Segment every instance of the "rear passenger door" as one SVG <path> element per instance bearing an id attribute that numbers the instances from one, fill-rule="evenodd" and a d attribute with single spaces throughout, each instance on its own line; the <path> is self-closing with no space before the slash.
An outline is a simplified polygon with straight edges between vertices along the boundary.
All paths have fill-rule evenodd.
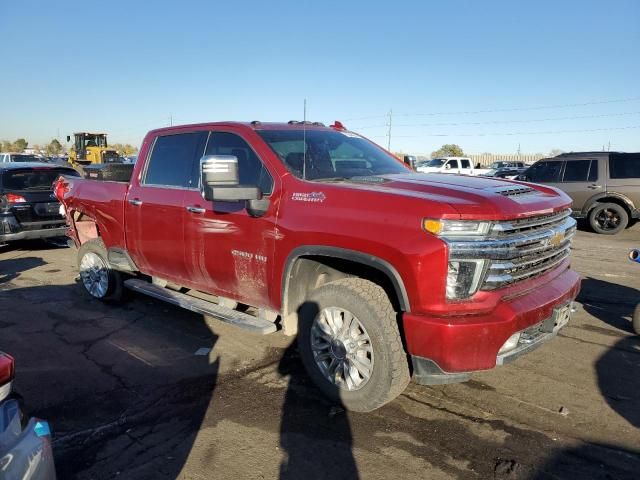
<path id="1" fill-rule="evenodd" d="M 583 159 L 571 159 L 566 161 L 563 167 L 561 185 L 556 185 L 571 197 L 573 201 L 572 208 L 577 213 L 581 212 L 588 199 L 599 192 L 602 187 L 597 183 L 600 177 L 598 170 L 599 164 L 597 159 L 581 158 Z"/>
<path id="2" fill-rule="evenodd" d="M 472 168 L 470 160 L 466 159 L 461 159 L 460 162 L 460 168 L 459 173 L 470 175 L 472 174 Z"/>
<path id="3" fill-rule="evenodd" d="M 640 209 L 640 153 L 613 153 L 609 155 L 608 168 L 608 177 L 606 181 L 606 191 L 619 193 L 625 196 L 631 200 L 635 209 Z"/>
<path id="4" fill-rule="evenodd" d="M 163 278 L 178 283 L 185 281 L 188 276 L 183 253 L 183 201 L 185 192 L 192 190 L 198 192 L 198 185 L 192 183 L 192 170 L 194 162 L 202 156 L 208 132 L 203 131 L 166 134 L 156 137 L 140 178 L 132 178 L 125 206 L 127 245 L 130 254 L 143 273 Z"/>

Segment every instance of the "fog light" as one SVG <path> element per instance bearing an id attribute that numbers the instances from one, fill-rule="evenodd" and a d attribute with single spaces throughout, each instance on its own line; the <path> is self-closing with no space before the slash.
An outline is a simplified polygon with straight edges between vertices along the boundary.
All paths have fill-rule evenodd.
<path id="1" fill-rule="evenodd" d="M 498 354 L 502 354 L 512 350 L 517 347 L 521 334 L 521 332 L 517 332 L 511 336 L 507 340 L 503 345 L 499 351 Z"/>
<path id="2" fill-rule="evenodd" d="M 477 291 L 484 268 L 484 260 L 450 260 L 448 263 L 448 271 L 446 289 L 446 295 L 448 299 L 462 299 L 470 297 Z"/>

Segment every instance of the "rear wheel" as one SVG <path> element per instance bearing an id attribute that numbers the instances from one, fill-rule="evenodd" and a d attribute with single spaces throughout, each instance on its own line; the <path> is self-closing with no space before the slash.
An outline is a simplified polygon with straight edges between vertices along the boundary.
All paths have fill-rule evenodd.
<path id="1" fill-rule="evenodd" d="M 602 203 L 594 207 L 589 214 L 589 220 L 591 228 L 597 233 L 611 235 L 616 234 L 623 230 L 628 225 L 629 219 L 628 213 L 626 211 L 622 206 L 614 203 Z"/>
<path id="2" fill-rule="evenodd" d="M 372 411 L 395 398 L 405 389 L 410 377 L 407 359 L 401 341 L 395 312 L 384 290 L 374 283 L 358 278 L 347 278 L 325 284 L 313 291 L 300 309 L 300 322 L 298 345 L 305 368 L 316 385 L 332 400 L 340 403 L 350 410 L 362 412 Z"/>
<path id="3" fill-rule="evenodd" d="M 107 258 L 107 251 L 102 240 L 99 238 L 86 241 L 80 248 L 78 252 L 78 265 L 80 276 L 80 281 L 87 292 L 94 298 L 105 301 L 118 301 L 122 300 L 123 294 L 123 280 L 120 273 L 110 268 Z"/>

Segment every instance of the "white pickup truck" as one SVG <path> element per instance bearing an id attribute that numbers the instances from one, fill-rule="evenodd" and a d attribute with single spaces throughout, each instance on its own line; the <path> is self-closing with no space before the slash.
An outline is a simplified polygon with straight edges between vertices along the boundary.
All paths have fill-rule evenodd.
<path id="1" fill-rule="evenodd" d="M 471 159 L 467 157 L 443 157 L 441 158 L 436 158 L 419 163 L 415 166 L 417 171 L 423 173 L 445 173 L 460 174 L 475 175 L 479 174 L 475 170 Z"/>

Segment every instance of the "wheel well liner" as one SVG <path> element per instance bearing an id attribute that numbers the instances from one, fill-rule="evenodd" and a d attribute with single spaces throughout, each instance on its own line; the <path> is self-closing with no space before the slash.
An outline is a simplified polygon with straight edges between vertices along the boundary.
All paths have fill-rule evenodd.
<path id="1" fill-rule="evenodd" d="M 624 195 L 612 192 L 604 192 L 591 198 L 587 203 L 583 209 L 584 216 L 589 216 L 590 211 L 600 203 L 614 203 L 623 207 L 631 217 L 636 209 L 632 201 Z"/>

